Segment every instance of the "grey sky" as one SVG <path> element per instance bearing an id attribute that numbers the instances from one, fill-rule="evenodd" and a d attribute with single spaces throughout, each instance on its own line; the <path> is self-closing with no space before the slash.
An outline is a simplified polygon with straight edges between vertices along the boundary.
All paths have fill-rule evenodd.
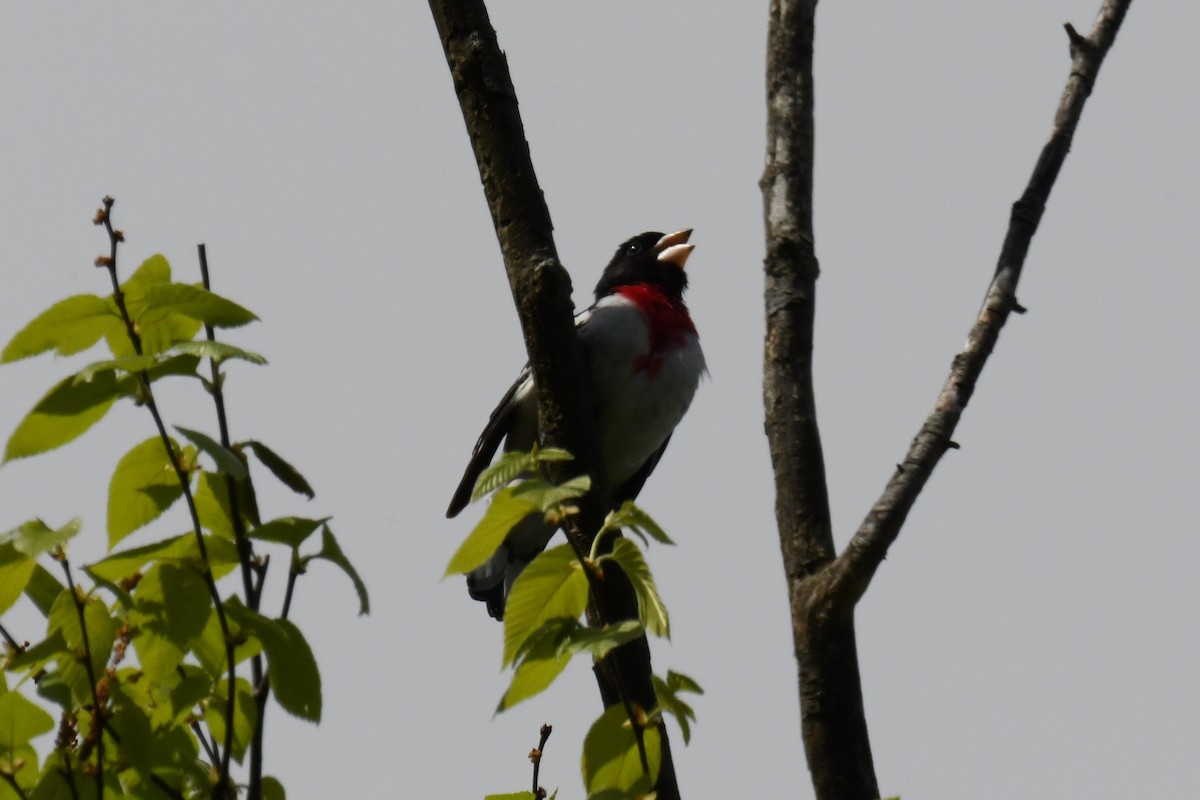
<path id="1" fill-rule="evenodd" d="M 516 319 L 449 77 L 424 3 L 385 4 L 269 3 L 235 6 L 5 4 L 0 30 L 0 220 L 6 245 L 0 339 L 61 296 L 105 290 L 105 276 L 89 265 L 106 244 L 89 219 L 104 193 L 116 196 L 126 276 L 145 256 L 163 251 L 180 277 L 196 281 L 195 243 L 207 241 L 214 286 L 265 320 L 228 338 L 270 358 L 270 368 L 230 367 L 229 398 L 234 437 L 259 437 L 300 465 L 319 493 L 310 504 L 263 488 L 264 514 L 327 515 L 372 589 L 373 616 L 357 620 L 350 584 L 320 565 L 301 581 L 294 610 L 323 666 L 327 713 L 318 729 L 270 711 L 267 765 L 296 797 L 378 796 L 471 797 L 525 787 L 539 724 L 554 723 L 542 783 L 577 798 L 579 740 L 599 706 L 589 668 L 581 660 L 548 693 L 490 721 L 507 678 L 499 673 L 501 629 L 441 570 L 473 518 L 441 518 L 476 434 L 525 358 Z M 1105 67 L 1031 253 L 1019 295 L 1030 313 L 1011 320 L 956 438 L 859 610 L 859 644 L 868 716 L 882 791 L 907 797 L 1167 797 L 1196 790 L 1200 734 L 1200 551 L 1195 510 L 1200 466 L 1196 315 L 1200 177 L 1195 0 L 1135 4 Z M 687 671 L 705 687 L 691 747 L 675 742 L 681 786 L 687 797 L 807 797 L 784 587 L 775 537 L 760 398 L 762 90 L 766 3 L 495 1 L 491 11 L 513 72 L 533 154 L 580 304 L 618 242 L 642 230 L 695 227 L 689 300 L 712 371 L 641 500 L 680 544 L 651 550 L 651 563 L 672 616 L 673 643 L 654 645 L 656 668 Z M 818 402 L 839 543 L 857 526 L 932 403 L 987 284 L 1008 215 L 1045 137 L 1068 67 L 1064 20 L 1089 28 L 1099 0 L 822 4 L 817 21 Z M 0 469 L 0 530 L 36 515 L 57 524 L 82 514 L 86 527 L 72 554 L 81 563 L 101 555 L 107 478 L 121 453 L 154 432 L 145 412 L 125 407 L 67 449 Z M 0 429 L 4 435 L 70 365 L 47 358 L 0 368 Z M 174 388 L 162 400 L 172 423 L 213 429 L 210 409 Z M 184 529 L 180 515 L 138 535 L 143 543 Z M 37 638 L 31 617 L 10 614 L 19 636 Z"/>

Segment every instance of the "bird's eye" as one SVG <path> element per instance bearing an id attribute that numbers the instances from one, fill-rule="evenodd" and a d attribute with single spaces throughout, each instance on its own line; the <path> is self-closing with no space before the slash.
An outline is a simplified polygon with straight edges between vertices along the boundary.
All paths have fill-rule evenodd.
<path id="1" fill-rule="evenodd" d="M 635 255 L 641 252 L 642 248 L 642 244 L 636 241 L 629 244 L 626 249 L 626 255 Z"/>

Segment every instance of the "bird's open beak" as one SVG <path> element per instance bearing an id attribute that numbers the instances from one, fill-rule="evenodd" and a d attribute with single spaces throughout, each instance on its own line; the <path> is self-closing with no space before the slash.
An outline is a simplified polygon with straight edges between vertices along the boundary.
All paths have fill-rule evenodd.
<path id="1" fill-rule="evenodd" d="M 685 229 L 672 233 L 666 234 L 653 247 L 659 261 L 673 264 L 679 268 L 684 269 L 688 258 L 695 246 L 687 243 L 692 233 L 692 229 Z"/>

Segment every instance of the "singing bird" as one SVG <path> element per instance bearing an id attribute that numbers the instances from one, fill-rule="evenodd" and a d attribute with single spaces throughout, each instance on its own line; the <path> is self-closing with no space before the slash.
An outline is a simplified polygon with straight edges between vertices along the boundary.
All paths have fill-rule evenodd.
<path id="1" fill-rule="evenodd" d="M 706 366 L 695 326 L 682 297 L 689 281 L 684 267 L 693 250 L 690 228 L 672 233 L 646 232 L 625 241 L 616 251 L 595 288 L 595 303 L 575 317 L 599 433 L 600 451 L 615 506 L 636 497 L 663 454 L 674 430 L 690 405 Z M 478 441 L 446 513 L 453 518 L 468 504 L 477 477 L 491 461 L 503 438 L 505 451 L 529 451 L 538 440 L 536 400 L 531 369 L 528 364 L 494 410 Z M 532 514 L 516 526 L 490 560 L 467 575 L 470 597 L 485 602 L 492 617 L 503 620 L 505 600 L 516 577 L 545 547 L 557 528 L 544 522 L 540 514 Z"/>

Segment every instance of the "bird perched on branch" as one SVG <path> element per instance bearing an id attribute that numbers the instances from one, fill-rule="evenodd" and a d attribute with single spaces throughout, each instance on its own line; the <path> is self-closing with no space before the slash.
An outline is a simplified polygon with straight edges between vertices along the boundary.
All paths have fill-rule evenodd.
<path id="1" fill-rule="evenodd" d="M 595 303 L 575 317 L 598 428 L 600 451 L 615 506 L 636 497 L 662 456 L 674 430 L 686 412 L 706 367 L 697 332 L 682 296 L 689 282 L 684 267 L 695 246 L 689 243 L 691 228 L 667 234 L 647 231 L 622 243 L 605 269 L 595 289 Z M 467 468 L 446 512 L 452 519 L 467 505 L 479 474 L 489 465 L 502 439 L 506 451 L 529 451 L 538 440 L 536 401 L 531 371 L 528 364 L 497 406 L 475 446 Z M 545 523 L 540 514 L 532 514 L 516 526 L 490 560 L 467 575 L 470 596 L 486 603 L 490 615 L 502 620 L 505 600 L 518 573 L 544 549 L 557 528 Z"/>

